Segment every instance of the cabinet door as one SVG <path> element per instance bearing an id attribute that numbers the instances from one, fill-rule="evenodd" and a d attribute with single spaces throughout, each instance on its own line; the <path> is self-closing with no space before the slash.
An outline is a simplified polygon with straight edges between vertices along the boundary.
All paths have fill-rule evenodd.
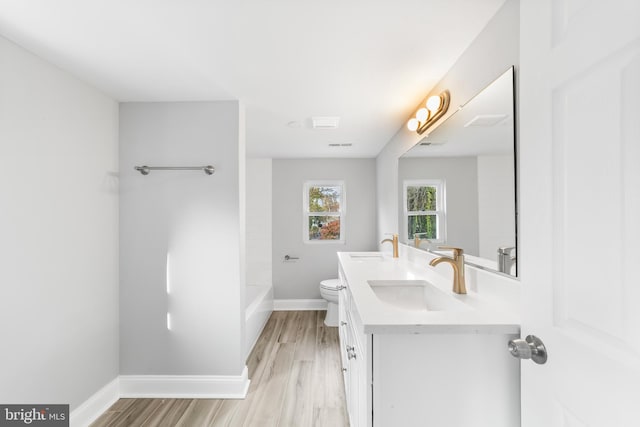
<path id="1" fill-rule="evenodd" d="M 362 397 L 360 391 L 362 379 L 360 359 L 362 352 L 360 352 L 354 337 L 354 332 L 352 328 L 353 324 L 349 315 L 348 317 L 347 334 L 349 343 L 346 352 L 348 362 L 347 369 L 348 386 L 347 395 L 347 406 L 351 427 L 361 427 L 360 409 L 362 406 Z"/>
<path id="2" fill-rule="evenodd" d="M 448 427 L 516 427 L 520 425 L 519 402 L 519 361 L 505 351 L 505 344 L 516 335 L 486 334 L 442 334 L 397 334 L 377 335 L 373 336 L 373 392 L 374 422 L 376 427 L 400 426 L 405 427 L 443 426 Z M 545 423 L 539 427 L 548 427 Z"/>
<path id="3" fill-rule="evenodd" d="M 339 291 L 339 304 L 338 308 L 339 314 L 339 322 L 338 324 L 340 351 L 343 373 L 345 368 L 347 368 L 348 362 L 346 356 L 346 348 L 348 340 L 347 335 L 347 328 L 348 326 L 346 306 L 347 306 L 347 300 L 345 296 L 345 290 Z M 345 387 L 346 385 L 346 377 L 345 379 Z"/>
<path id="4" fill-rule="evenodd" d="M 365 336 L 358 331 L 361 326 L 357 312 L 351 310 L 350 302 L 351 300 L 347 282 L 340 273 L 341 284 L 346 287 L 339 292 L 339 332 L 340 350 L 348 415 L 351 427 L 372 427 L 371 412 L 366 409 L 371 407 L 370 396 L 370 376 L 367 372 L 371 365 L 366 359 L 369 352 L 365 351 L 365 346 L 370 344 Z"/>

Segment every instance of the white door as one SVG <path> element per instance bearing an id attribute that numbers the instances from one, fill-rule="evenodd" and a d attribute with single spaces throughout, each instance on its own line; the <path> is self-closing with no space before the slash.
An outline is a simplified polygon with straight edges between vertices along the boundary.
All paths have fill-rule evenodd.
<path id="1" fill-rule="evenodd" d="M 534 334 L 542 339 L 548 350 L 548 363 L 541 365 L 522 360 L 522 427 L 589 426 L 640 426 L 640 236 L 640 0 L 522 0 L 521 5 L 520 125 L 520 270 L 523 288 L 523 316 L 522 335 Z"/>

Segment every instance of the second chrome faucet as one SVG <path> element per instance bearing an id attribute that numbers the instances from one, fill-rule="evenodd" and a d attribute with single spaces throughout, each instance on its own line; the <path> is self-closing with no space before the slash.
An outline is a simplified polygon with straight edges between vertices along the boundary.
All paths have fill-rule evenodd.
<path id="1" fill-rule="evenodd" d="M 465 273 L 464 258 L 463 249 L 454 247 L 440 246 L 439 249 L 448 250 L 452 250 L 452 257 L 442 256 L 432 259 L 429 264 L 434 267 L 443 262 L 451 264 L 453 269 L 453 292 L 459 294 L 466 294 Z"/>

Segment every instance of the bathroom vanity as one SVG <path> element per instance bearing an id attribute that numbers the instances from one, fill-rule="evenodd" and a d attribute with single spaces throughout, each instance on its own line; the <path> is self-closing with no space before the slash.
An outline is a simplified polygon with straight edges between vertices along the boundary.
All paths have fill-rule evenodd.
<path id="1" fill-rule="evenodd" d="M 342 364 L 349 417 L 351 427 L 428 426 L 467 427 L 471 426 L 514 427 L 520 424 L 519 361 L 511 357 L 507 349 L 507 341 L 519 336 L 519 282 L 467 266 L 467 295 L 459 295 L 452 292 L 452 275 L 450 266 L 429 267 L 428 263 L 435 255 L 402 246 L 403 256 L 399 258 L 377 252 L 339 253 L 339 277 L 342 285 L 339 296 L 339 329 Z"/>

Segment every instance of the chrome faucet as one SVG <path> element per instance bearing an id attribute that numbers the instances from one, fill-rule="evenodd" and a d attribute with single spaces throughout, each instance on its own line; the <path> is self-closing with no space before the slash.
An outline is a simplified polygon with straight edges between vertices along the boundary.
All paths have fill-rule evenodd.
<path id="1" fill-rule="evenodd" d="M 498 251 L 498 271 L 504 273 L 511 274 L 511 270 L 516 261 L 515 247 L 499 247 L 497 253 Z"/>
<path id="2" fill-rule="evenodd" d="M 398 250 L 398 234 L 393 234 L 393 238 L 391 239 L 385 239 L 381 241 L 381 244 L 387 242 L 388 242 L 392 243 L 393 247 L 393 255 L 394 259 L 399 257 Z"/>
<path id="3" fill-rule="evenodd" d="M 453 292 L 459 294 L 467 294 L 466 287 L 464 269 L 465 271 L 463 249 L 454 247 L 443 246 L 439 246 L 438 249 L 452 250 L 452 257 L 443 256 L 432 259 L 429 264 L 434 267 L 443 262 L 451 264 L 454 273 L 453 280 Z"/>

